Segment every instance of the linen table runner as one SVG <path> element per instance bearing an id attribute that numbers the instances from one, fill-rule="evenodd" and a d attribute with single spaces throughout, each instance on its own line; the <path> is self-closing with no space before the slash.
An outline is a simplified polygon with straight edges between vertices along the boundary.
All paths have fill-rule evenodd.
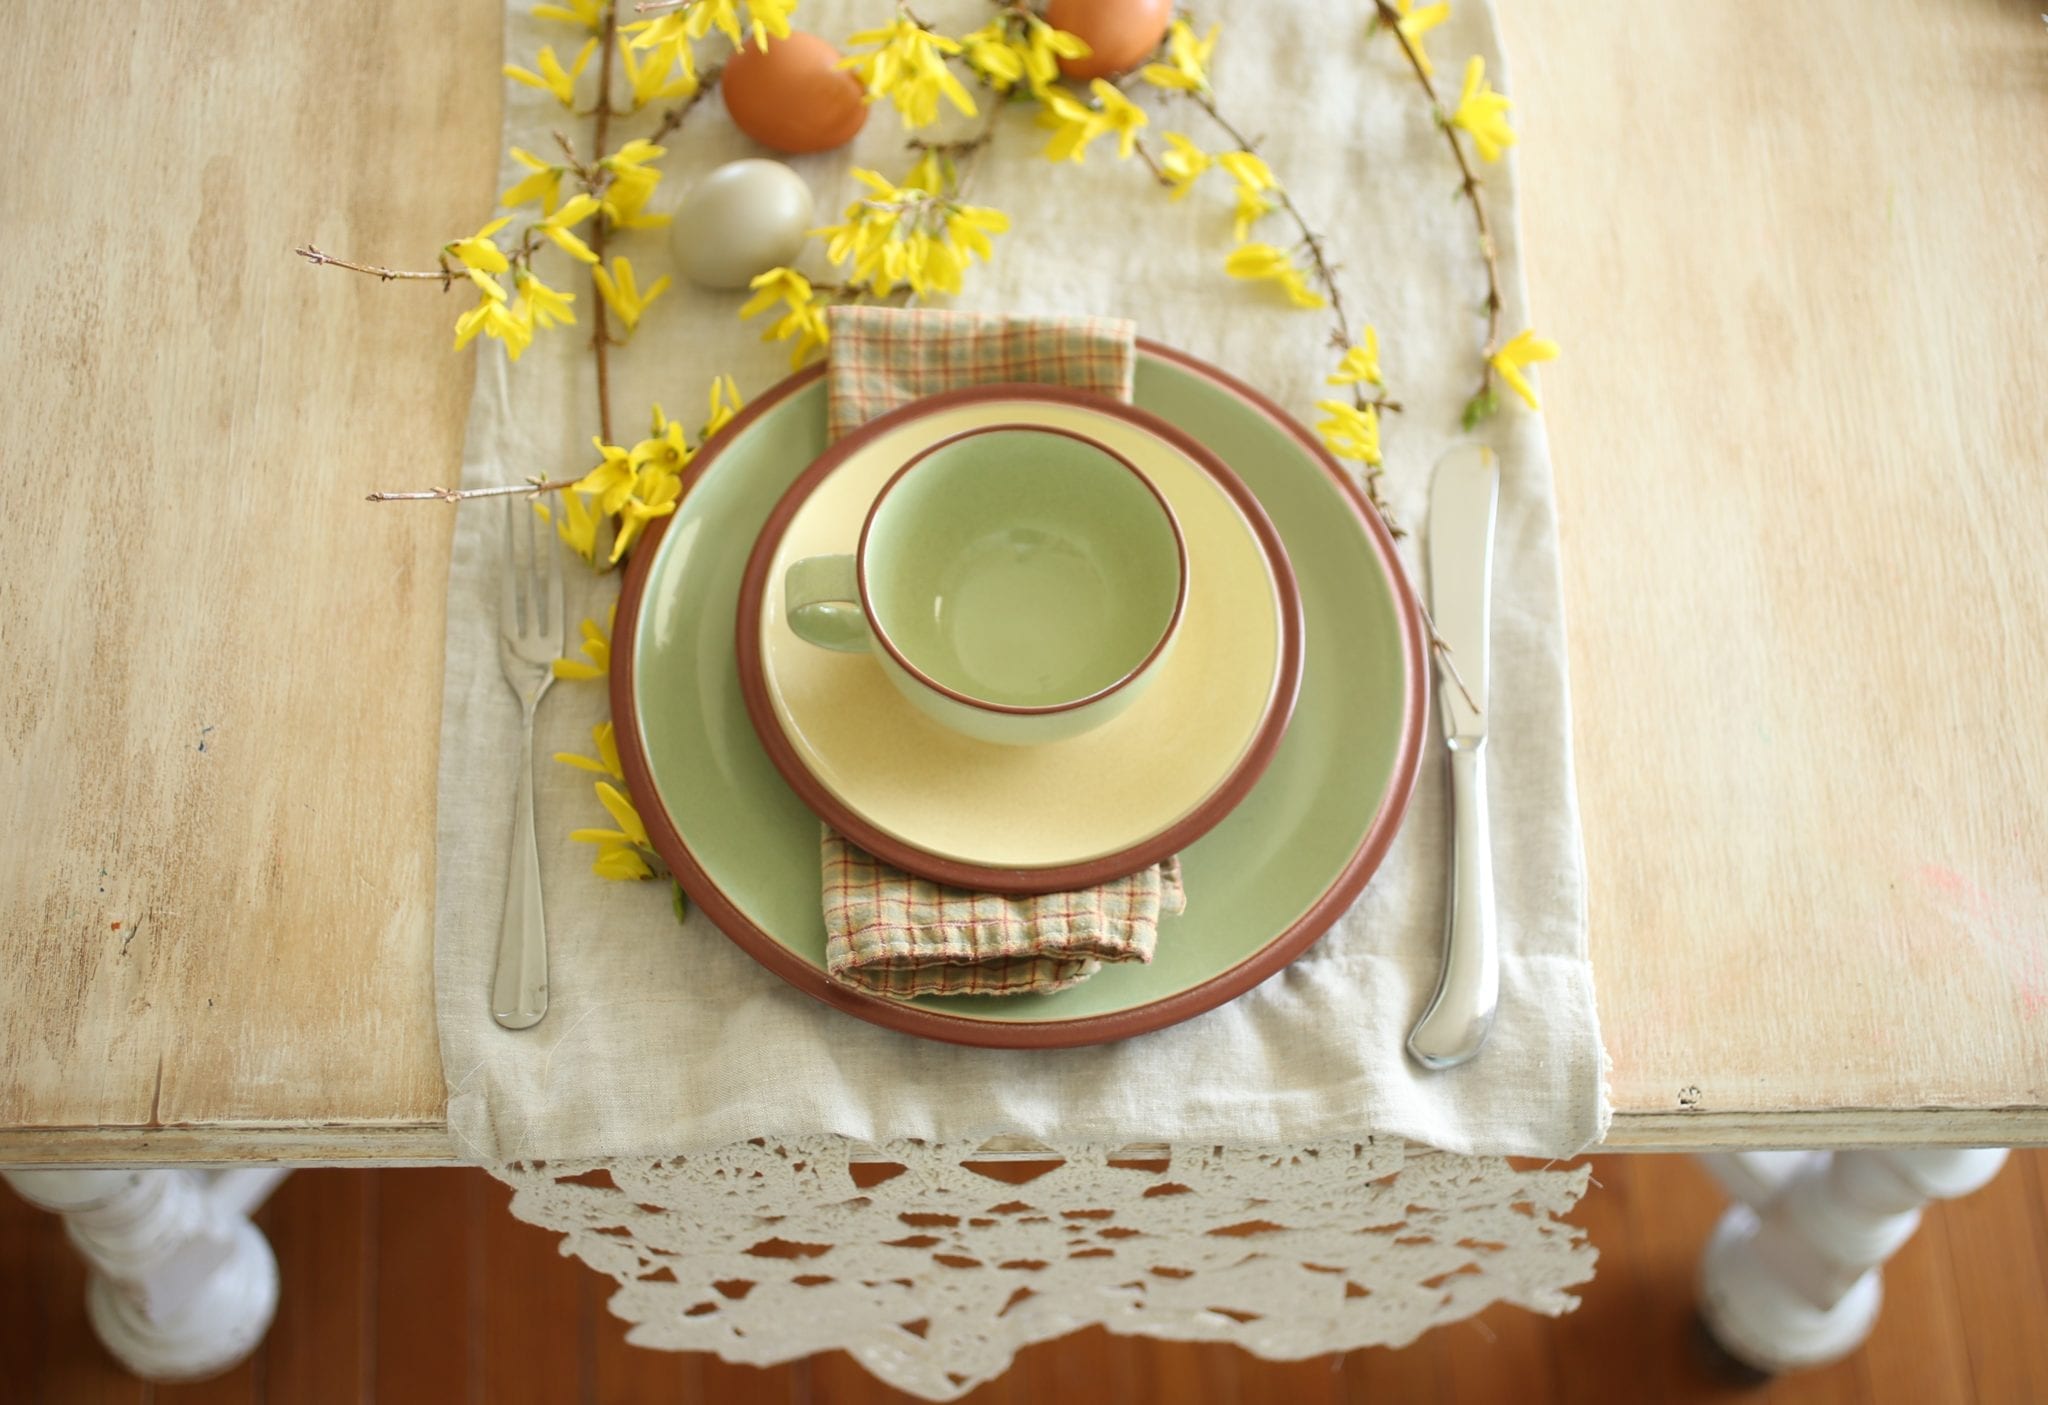
<path id="1" fill-rule="evenodd" d="M 823 1008 L 763 970 L 694 912 L 678 927 L 664 885 L 600 881 L 567 831 L 602 821 L 585 775 L 543 762 L 535 785 L 550 936 L 551 1011 L 534 1030 L 502 1031 L 487 1009 L 507 860 L 519 712 L 496 666 L 495 597 L 502 515 L 464 506 L 454 528 L 439 789 L 436 994 L 455 1145 L 478 1162 L 672 1155 L 773 1135 L 966 1142 L 1004 1132 L 1064 1145 L 1158 1142 L 1251 1146 L 1381 1134 L 1456 1151 L 1563 1156 L 1597 1139 L 1608 1117 L 1586 936 L 1583 861 L 1574 788 L 1554 495 L 1542 420 L 1512 402 L 1477 432 L 1501 457 L 1489 758 L 1502 961 L 1500 1015 L 1485 1053 L 1462 1069 L 1424 1073 L 1404 1058 L 1403 1038 L 1433 989 L 1440 959 L 1447 861 L 1444 759 L 1433 738 L 1403 830 L 1366 892 L 1313 949 L 1254 991 L 1191 1022 L 1107 1047 L 1035 1052 L 976 1050 L 922 1041 Z M 1391 43 L 1366 37 L 1370 8 L 1285 0 L 1229 12 L 1214 62 L 1216 90 L 1330 245 L 1351 307 L 1377 325 L 1389 386 L 1407 408 L 1386 427 L 1388 494 L 1401 521 L 1422 531 L 1430 466 L 1461 434 L 1458 415 L 1475 382 L 1483 271 L 1443 138 Z M 1141 333 L 1209 359 L 1311 421 L 1332 359 L 1327 314 L 1293 309 L 1270 288 L 1225 278 L 1232 214 L 1227 183 L 1177 201 L 1100 143 L 1083 164 L 1045 162 L 1045 133 L 1021 119 L 1000 123 L 972 197 L 1011 216 L 991 264 L 970 269 L 958 307 L 1045 317 L 1089 311 L 1133 319 Z M 598 414 L 584 337 L 542 336 L 515 366 L 493 345 L 480 351 L 462 482 L 499 483 L 587 468 Z M 787 353 L 735 318 L 741 296 L 676 287 L 611 358 L 617 434 L 631 439 L 652 401 L 686 417 L 721 372 L 755 395 L 787 372 Z M 898 174 L 914 160 L 892 114 L 878 108 L 851 149 L 790 160 L 817 193 L 822 224 L 850 197 L 852 165 Z M 665 200 L 722 161 L 760 155 L 712 101 L 671 137 Z M 1483 169 L 1504 281 L 1506 330 L 1528 326 L 1512 157 Z M 539 753 L 585 749 L 607 706 L 602 685 L 562 682 L 541 707 Z M 1428 39 L 1438 57 L 1482 53 L 1490 77 L 1511 95 L 1489 4 L 1464 0 Z M 564 119 L 547 94 L 507 88 L 508 143 L 541 150 Z M 834 38 L 888 19 L 885 3 L 803 0 L 795 23 Z M 670 268 L 663 231 L 625 231 L 613 241 L 648 281 Z M 520 63 L 560 35 L 509 4 L 508 57 Z M 1219 144 L 1198 110 L 1149 97 L 1154 125 Z M 572 575 L 572 612 L 603 622 L 616 582 Z M 950 33 L 982 23 L 985 6 L 939 3 L 918 12 Z M 815 244 L 799 266 L 824 277 Z M 507 162 L 499 190 L 525 172 Z"/>

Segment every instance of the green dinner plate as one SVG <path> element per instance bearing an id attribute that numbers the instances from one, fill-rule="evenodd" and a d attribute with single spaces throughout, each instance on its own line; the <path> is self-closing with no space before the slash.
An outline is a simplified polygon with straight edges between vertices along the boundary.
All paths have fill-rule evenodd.
<path id="1" fill-rule="evenodd" d="M 826 977 L 818 821 L 779 775 L 757 739 L 742 699 L 734 646 L 739 587 L 752 544 L 784 490 L 826 446 L 825 385 L 820 367 L 797 374 L 765 393 L 698 453 L 694 481 L 675 514 L 655 525 L 631 556 L 620 604 L 610 692 L 627 783 L 655 844 L 692 898 L 731 939 L 776 974 L 832 1006 L 878 1024 L 945 1041 L 1000 1047 L 1063 1047 L 1108 1041 L 1174 1024 L 1240 995 L 1302 953 L 1355 900 L 1391 843 L 1407 804 L 1421 754 L 1428 688 L 1418 611 L 1386 530 L 1346 474 L 1296 422 L 1242 383 L 1175 350 L 1141 341 L 1133 401 L 1202 441 L 1246 481 L 1278 528 L 1297 573 L 1308 635 L 1303 682 L 1288 733 L 1265 775 L 1231 814 L 1182 854 L 1187 912 L 1162 921 L 1154 961 L 1108 968 L 1076 987 L 1047 996 L 880 998 L 846 988 Z"/>

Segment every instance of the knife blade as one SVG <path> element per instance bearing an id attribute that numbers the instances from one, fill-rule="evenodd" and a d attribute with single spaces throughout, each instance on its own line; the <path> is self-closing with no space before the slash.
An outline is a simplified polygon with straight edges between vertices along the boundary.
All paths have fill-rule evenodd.
<path id="1" fill-rule="evenodd" d="M 1485 766 L 1488 717 L 1491 581 L 1499 476 L 1496 455 L 1482 444 L 1457 445 L 1440 459 L 1432 474 L 1427 548 L 1430 615 L 1449 653 L 1437 652 L 1439 710 L 1450 770 L 1451 864 L 1443 961 L 1436 990 L 1406 1042 L 1410 1056 L 1427 1069 L 1446 1069 L 1466 1062 L 1478 1052 L 1490 1029 L 1498 1003 L 1498 957 Z"/>

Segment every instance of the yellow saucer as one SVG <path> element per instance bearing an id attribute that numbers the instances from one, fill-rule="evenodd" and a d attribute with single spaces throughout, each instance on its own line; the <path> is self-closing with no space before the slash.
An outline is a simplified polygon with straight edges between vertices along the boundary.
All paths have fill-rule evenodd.
<path id="1" fill-rule="evenodd" d="M 861 445 L 819 482 L 791 517 L 766 567 L 758 624 L 763 682 L 777 722 L 803 768 L 834 800 L 875 830 L 924 855 L 989 869 L 1044 870 L 1087 864 L 1129 852 L 1242 795 L 1264 759 L 1277 744 L 1298 683 L 1301 633 L 1292 573 L 1269 523 L 1263 540 L 1228 487 L 1196 460 L 1115 409 L 1037 399 L 1018 396 L 948 406 L 910 420 Z M 1170 502 L 1186 536 L 1190 589 L 1178 642 L 1155 685 L 1121 717 L 1083 736 L 1035 747 L 1008 747 L 976 741 L 936 725 L 904 701 L 871 656 L 831 652 L 802 641 L 786 624 L 781 582 L 791 561 L 854 549 L 867 508 L 893 471 L 921 447 L 963 430 L 1003 422 L 1039 424 L 1075 430 L 1130 458 Z"/>

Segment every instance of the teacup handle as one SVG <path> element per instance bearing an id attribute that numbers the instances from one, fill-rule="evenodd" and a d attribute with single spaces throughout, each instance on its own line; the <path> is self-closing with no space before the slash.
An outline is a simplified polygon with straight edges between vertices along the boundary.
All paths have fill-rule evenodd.
<path id="1" fill-rule="evenodd" d="M 791 629 L 808 643 L 843 652 L 863 652 L 871 646 L 871 637 L 861 604 L 855 556 L 849 554 L 806 558 L 793 563 L 785 574 L 785 613 Z"/>

